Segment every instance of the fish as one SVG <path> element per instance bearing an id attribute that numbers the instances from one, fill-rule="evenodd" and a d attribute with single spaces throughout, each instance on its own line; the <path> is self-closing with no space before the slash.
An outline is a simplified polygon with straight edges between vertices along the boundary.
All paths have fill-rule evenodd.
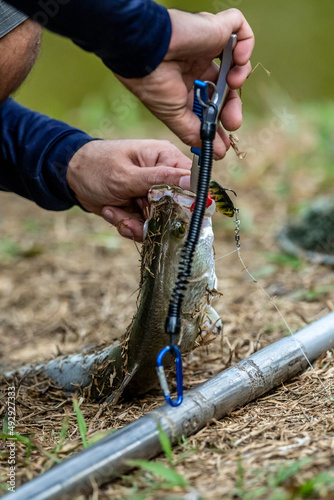
<path id="1" fill-rule="evenodd" d="M 176 280 L 181 252 L 188 232 L 195 195 L 178 187 L 162 186 L 152 186 L 148 193 L 149 213 L 144 226 L 144 239 L 141 251 L 141 262 L 139 292 L 137 300 L 137 309 L 132 320 L 122 338 L 109 346 L 93 348 L 79 353 L 57 358 L 34 367 L 35 374 L 44 374 L 68 394 L 79 389 L 91 400 L 101 402 L 116 403 L 120 396 L 129 399 L 146 393 L 157 385 L 156 359 L 158 354 L 169 342 L 169 337 L 165 332 L 165 323 L 171 294 Z M 212 216 L 215 211 L 215 201 L 206 209 L 199 239 L 194 256 L 191 275 L 184 296 L 181 318 L 181 331 L 176 343 L 182 353 L 191 352 L 200 333 L 212 329 L 218 334 L 222 329 L 221 319 L 211 304 L 218 287 L 215 269 L 213 242 Z M 172 356 L 166 356 L 164 360 L 165 368 L 173 363 Z M 20 374 L 28 373 L 19 369 Z"/>
<path id="2" fill-rule="evenodd" d="M 178 187 L 156 186 L 149 191 L 150 215 L 145 225 L 145 235 L 142 252 L 140 295 L 139 307 L 129 328 L 127 345 L 128 369 L 131 378 L 124 393 L 131 395 L 141 394 L 154 387 L 157 381 L 156 368 L 156 359 L 158 354 L 169 342 L 169 337 L 165 332 L 165 324 L 170 299 L 178 273 L 178 265 L 189 227 L 195 195 Z M 215 271 L 213 244 L 214 238 L 212 226 L 212 218 L 215 208 L 214 202 L 205 212 L 200 235 L 193 258 L 192 269 L 184 295 L 181 319 L 181 331 L 176 343 L 182 353 L 191 352 L 206 317 L 212 323 L 220 321 L 218 314 L 212 309 L 210 297 L 218 287 Z"/>

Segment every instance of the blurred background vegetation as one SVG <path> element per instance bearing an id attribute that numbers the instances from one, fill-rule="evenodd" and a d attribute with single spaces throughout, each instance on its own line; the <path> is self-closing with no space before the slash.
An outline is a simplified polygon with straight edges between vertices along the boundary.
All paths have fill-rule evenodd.
<path id="1" fill-rule="evenodd" d="M 322 108 L 325 113 L 328 102 L 332 99 L 334 84 L 333 55 L 333 34 L 334 0 L 282 0 L 278 2 L 274 0 L 162 0 L 165 6 L 191 11 L 207 10 L 214 13 L 234 6 L 243 12 L 255 32 L 256 44 L 252 59 L 253 68 L 259 61 L 271 74 L 270 79 L 260 65 L 246 83 L 242 94 L 245 122 L 254 117 L 260 118 L 267 115 L 278 100 L 291 109 L 292 103 L 299 104 L 311 102 L 326 103 Z M 136 136 L 143 128 L 143 123 L 149 129 L 159 130 L 158 121 L 123 88 L 108 69 L 93 55 L 85 52 L 77 47 L 70 41 L 45 31 L 40 56 L 33 72 L 17 94 L 17 100 L 27 106 L 81 128 L 95 136 L 108 137 Z"/>

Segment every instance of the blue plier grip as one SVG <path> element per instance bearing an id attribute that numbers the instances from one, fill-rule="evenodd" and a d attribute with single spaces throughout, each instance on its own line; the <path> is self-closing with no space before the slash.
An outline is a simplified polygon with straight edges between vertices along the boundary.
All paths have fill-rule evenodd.
<path id="1" fill-rule="evenodd" d="M 157 372 L 162 390 L 164 396 L 167 404 L 173 407 L 179 406 L 183 400 L 183 383 L 182 360 L 181 353 L 178 347 L 173 345 L 169 345 L 162 349 L 157 358 Z M 175 355 L 176 372 L 177 386 L 177 401 L 172 400 L 169 389 L 168 384 L 165 373 L 163 363 L 163 357 L 169 352 Z"/>
<path id="2" fill-rule="evenodd" d="M 193 111 L 199 118 L 202 123 L 203 119 L 203 106 L 199 101 L 197 95 L 199 91 L 200 97 L 203 102 L 208 103 L 209 99 L 208 90 L 208 84 L 200 80 L 195 80 L 194 85 L 194 92 Z M 199 163 L 200 165 L 201 151 L 199 148 L 191 147 L 191 153 L 196 154 L 199 158 Z"/>

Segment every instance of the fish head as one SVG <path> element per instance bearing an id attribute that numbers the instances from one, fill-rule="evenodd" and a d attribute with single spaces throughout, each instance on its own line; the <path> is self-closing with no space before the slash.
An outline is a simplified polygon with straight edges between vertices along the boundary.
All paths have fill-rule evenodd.
<path id="1" fill-rule="evenodd" d="M 144 234 L 144 256 L 146 255 L 145 269 L 154 279 L 154 288 L 163 302 L 168 304 L 178 273 L 181 253 L 188 235 L 193 206 L 196 198 L 195 194 L 177 187 L 164 186 L 153 186 L 148 193 L 148 199 L 150 206 L 149 217 L 145 223 Z M 215 288 L 215 271 L 213 249 L 213 243 L 212 216 L 215 211 L 215 204 L 213 200 L 211 205 L 206 209 L 199 238 L 193 258 L 192 269 L 184 299 L 183 310 L 197 309 L 205 294 L 205 288 Z"/>

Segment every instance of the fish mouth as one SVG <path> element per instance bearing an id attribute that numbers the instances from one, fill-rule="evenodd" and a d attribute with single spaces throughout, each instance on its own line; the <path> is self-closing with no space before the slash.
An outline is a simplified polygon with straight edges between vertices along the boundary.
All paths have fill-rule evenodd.
<path id="1" fill-rule="evenodd" d="M 185 190 L 177 186 L 159 185 L 154 185 L 149 189 L 147 197 L 150 207 L 149 215 L 144 224 L 143 234 L 145 240 L 147 233 L 149 221 L 154 217 L 154 213 L 155 207 L 164 202 L 166 198 L 170 198 L 174 204 L 180 207 L 186 220 L 190 221 L 192 214 L 193 206 L 196 199 L 196 195 L 193 192 Z M 207 227 L 212 227 L 211 218 L 216 209 L 216 205 L 214 199 L 210 205 L 210 206 L 206 208 L 203 219 L 202 228 L 203 230 Z"/>
<path id="2" fill-rule="evenodd" d="M 193 204 L 197 196 L 192 192 L 183 189 L 177 186 L 160 185 L 156 185 L 151 187 L 149 191 L 147 196 L 149 203 L 153 204 L 158 202 L 166 196 L 173 198 L 174 202 L 178 204 L 182 208 L 190 212 Z M 212 216 L 215 211 L 215 203 L 212 199 L 212 204 L 206 208 L 205 212 L 205 216 Z"/>

